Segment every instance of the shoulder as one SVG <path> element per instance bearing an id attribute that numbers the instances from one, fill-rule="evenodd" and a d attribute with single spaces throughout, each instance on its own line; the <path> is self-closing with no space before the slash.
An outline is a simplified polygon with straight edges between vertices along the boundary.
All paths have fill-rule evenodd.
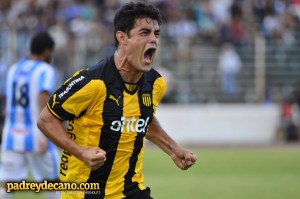
<path id="1" fill-rule="evenodd" d="M 92 77 L 96 78 L 100 78 L 101 79 L 106 76 L 108 72 L 109 74 L 109 70 L 113 68 L 111 66 L 110 59 L 108 58 L 106 58 L 100 61 L 96 64 L 90 67 L 89 67 L 85 70 L 84 71 Z"/>
<path id="2" fill-rule="evenodd" d="M 160 73 L 156 70 L 152 68 L 151 70 L 145 73 L 148 80 L 154 80 L 158 78 L 162 77 Z"/>
<path id="3" fill-rule="evenodd" d="M 11 65 L 8 70 L 8 75 L 15 75 L 16 72 L 20 72 L 22 69 L 24 65 L 28 65 L 28 60 L 24 59 L 20 59 L 20 60 Z"/>
<path id="4" fill-rule="evenodd" d="M 28 71 L 29 72 L 34 75 L 42 75 L 42 74 L 47 76 L 51 75 L 53 76 L 55 72 L 55 71 L 54 67 L 46 62 L 42 61 L 31 60 L 27 60 L 24 62 L 25 66 L 22 70 Z"/>
<path id="5" fill-rule="evenodd" d="M 151 82 L 153 83 L 158 81 L 162 83 L 163 85 L 165 81 L 161 74 L 156 70 L 152 68 L 151 70 L 145 73 L 146 81 Z"/>
<path id="6" fill-rule="evenodd" d="M 18 63 L 15 63 L 13 64 L 9 67 L 8 72 L 10 73 L 15 70 Z"/>
<path id="7" fill-rule="evenodd" d="M 39 68 L 46 70 L 53 71 L 54 71 L 54 67 L 48 63 L 46 62 L 41 61 L 39 64 Z"/>
<path id="8" fill-rule="evenodd" d="M 157 107 L 162 98 L 163 97 L 166 90 L 166 82 L 159 72 L 154 69 L 151 69 L 150 71 L 146 73 L 146 81 L 148 81 L 148 83 L 152 85 L 153 101 L 154 106 Z"/>
<path id="9" fill-rule="evenodd" d="M 100 80 L 104 82 L 106 84 L 110 84 L 114 82 L 119 81 L 120 77 L 118 74 L 113 58 L 114 57 L 107 57 L 96 64 L 84 70 L 84 73 L 91 79 L 96 80 Z"/>
<path id="10" fill-rule="evenodd" d="M 154 91 L 152 92 L 159 96 L 163 96 L 164 93 L 166 89 L 166 82 L 159 72 L 154 69 L 152 69 L 148 72 L 146 72 L 144 78 L 145 78 L 144 85 L 144 90 L 151 89 Z"/>
<path id="11" fill-rule="evenodd" d="M 88 84 L 90 86 L 86 86 L 87 90 L 89 88 L 94 89 L 94 87 L 97 88 L 99 87 L 99 84 L 103 85 L 104 80 L 106 77 L 112 75 L 106 71 L 109 65 L 109 60 L 110 59 L 106 58 L 94 65 L 78 71 L 73 74 L 73 76 L 65 81 L 64 84 L 70 87 L 72 87 L 76 85 L 78 85 L 78 89 Z"/>
<path id="12" fill-rule="evenodd" d="M 13 77 L 16 70 L 17 63 L 15 63 L 11 65 L 8 70 L 7 75 L 8 79 Z"/>
<path id="13" fill-rule="evenodd" d="M 21 66 L 28 64 L 28 60 L 24 59 L 20 59 L 20 60 L 14 63 L 9 67 L 9 71 L 17 70 L 18 69 L 19 70 L 23 67 Z"/>

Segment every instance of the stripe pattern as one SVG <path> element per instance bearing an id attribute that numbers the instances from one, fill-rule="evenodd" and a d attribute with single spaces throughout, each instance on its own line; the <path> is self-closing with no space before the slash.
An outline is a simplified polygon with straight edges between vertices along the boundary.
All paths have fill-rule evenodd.
<path id="1" fill-rule="evenodd" d="M 79 144 L 88 147 L 97 146 L 106 152 L 106 160 L 103 166 L 93 172 L 83 163 L 72 156 L 67 152 L 63 153 L 61 161 L 61 180 L 69 182 L 87 182 L 100 184 L 100 191 L 92 193 L 87 192 L 82 195 L 79 194 L 77 198 L 96 199 L 104 198 L 108 199 L 123 198 L 139 190 L 145 189 L 143 184 L 142 163 L 144 138 L 155 111 L 156 107 L 154 102 L 158 103 L 161 99 L 165 90 L 165 81 L 157 81 L 163 78 L 153 69 L 144 75 L 136 85 L 128 85 L 122 79 L 114 63 L 113 56 L 102 61 L 89 69 L 78 72 L 56 91 L 49 101 L 48 108 L 52 113 L 56 117 L 63 120 L 70 120 L 68 134 Z M 72 198 L 74 195 L 63 194 L 62 198 Z"/>
<path id="2" fill-rule="evenodd" d="M 27 60 L 21 60 L 9 68 L 6 87 L 6 92 L 7 101 L 6 106 L 7 116 L 3 131 L 3 140 L 2 149 L 5 150 L 25 151 L 29 152 L 38 150 L 40 133 L 36 125 L 36 123 L 39 113 L 39 103 L 38 101 L 40 92 L 43 91 L 52 92 L 54 85 L 54 80 L 55 76 L 53 67 L 46 63 L 41 61 Z"/>

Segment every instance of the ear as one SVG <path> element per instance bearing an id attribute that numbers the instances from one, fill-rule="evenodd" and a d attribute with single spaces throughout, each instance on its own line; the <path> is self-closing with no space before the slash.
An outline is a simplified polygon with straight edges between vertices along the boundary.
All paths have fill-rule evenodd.
<path id="1" fill-rule="evenodd" d="M 48 62 L 49 58 L 51 58 L 51 56 L 52 50 L 47 48 L 47 50 L 46 48 L 42 54 L 42 59 L 47 62 Z"/>
<path id="2" fill-rule="evenodd" d="M 127 41 L 128 37 L 127 34 L 121 31 L 117 31 L 116 33 L 116 37 L 119 43 L 119 44 L 126 45 L 127 45 Z"/>
<path id="3" fill-rule="evenodd" d="M 50 49 L 45 49 L 43 53 L 44 58 L 45 57 L 48 57 L 50 55 L 51 51 Z"/>
<path id="4" fill-rule="evenodd" d="M 43 53 L 44 55 L 48 55 L 50 53 L 50 49 L 46 48 L 48 49 L 45 49 Z"/>

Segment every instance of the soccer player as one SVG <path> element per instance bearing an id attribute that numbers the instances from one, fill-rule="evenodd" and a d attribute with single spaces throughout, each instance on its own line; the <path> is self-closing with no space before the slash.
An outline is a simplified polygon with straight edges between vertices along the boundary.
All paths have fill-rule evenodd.
<path id="1" fill-rule="evenodd" d="M 121 7 L 116 14 L 114 20 L 114 32 L 117 49 L 113 55 L 104 59 L 97 64 L 87 69 L 77 72 L 56 91 L 40 115 L 38 125 L 42 132 L 55 143 L 64 150 L 61 157 L 60 172 L 60 179 L 65 182 L 78 182 L 99 183 L 101 190 L 80 192 L 79 195 L 63 193 L 61 198 L 92 198 L 119 199 L 123 198 L 130 199 L 150 199 L 150 189 L 145 187 L 143 183 L 142 164 L 145 137 L 157 145 L 168 154 L 179 168 L 185 170 L 192 166 L 196 161 L 196 155 L 190 151 L 181 147 L 173 140 L 167 134 L 162 128 L 154 115 L 157 107 L 163 96 L 166 88 L 165 81 L 157 71 L 152 68 L 159 41 L 161 18 L 159 11 L 151 5 L 130 2 Z M 62 122 L 68 120 L 69 124 L 65 131 Z"/>
<path id="2" fill-rule="evenodd" d="M 8 199 L 12 198 L 12 193 L 6 193 L 5 182 L 14 182 L 26 179 L 30 170 L 35 180 L 39 182 L 44 180 L 55 181 L 59 180 L 58 170 L 59 158 L 57 150 L 54 144 L 49 141 L 39 130 L 36 125 L 37 119 L 43 107 L 45 107 L 55 84 L 55 73 L 54 69 L 49 63 L 55 43 L 48 33 L 42 32 L 34 36 L 31 41 L 30 46 L 31 55 L 30 59 L 22 59 L 10 67 L 7 75 L 6 94 L 6 115 L 2 138 L 1 155 L 2 166 L 0 173 L 1 186 L 0 199 Z M 48 198 L 56 198 L 60 196 L 54 191 L 46 194 Z"/>
<path id="3" fill-rule="evenodd" d="M 1 147 L 1 142 L 2 136 L 1 138 L 2 132 L 4 121 L 4 112 L 5 108 L 4 107 L 4 103 L 5 99 L 3 95 L 2 97 L 2 94 L 0 90 L 0 145 Z M 0 169 L 1 167 L 1 161 L 0 163 Z"/>

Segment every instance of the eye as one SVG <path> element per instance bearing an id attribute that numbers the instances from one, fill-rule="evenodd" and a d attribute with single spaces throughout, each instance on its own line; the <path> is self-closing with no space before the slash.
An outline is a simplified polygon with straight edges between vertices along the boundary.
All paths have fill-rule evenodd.
<path id="1" fill-rule="evenodd" d="M 139 33 L 144 36 L 145 36 L 149 34 L 149 31 L 145 30 L 144 30 Z"/>
<path id="2" fill-rule="evenodd" d="M 160 32 L 156 32 L 154 33 L 157 38 L 160 36 Z"/>

